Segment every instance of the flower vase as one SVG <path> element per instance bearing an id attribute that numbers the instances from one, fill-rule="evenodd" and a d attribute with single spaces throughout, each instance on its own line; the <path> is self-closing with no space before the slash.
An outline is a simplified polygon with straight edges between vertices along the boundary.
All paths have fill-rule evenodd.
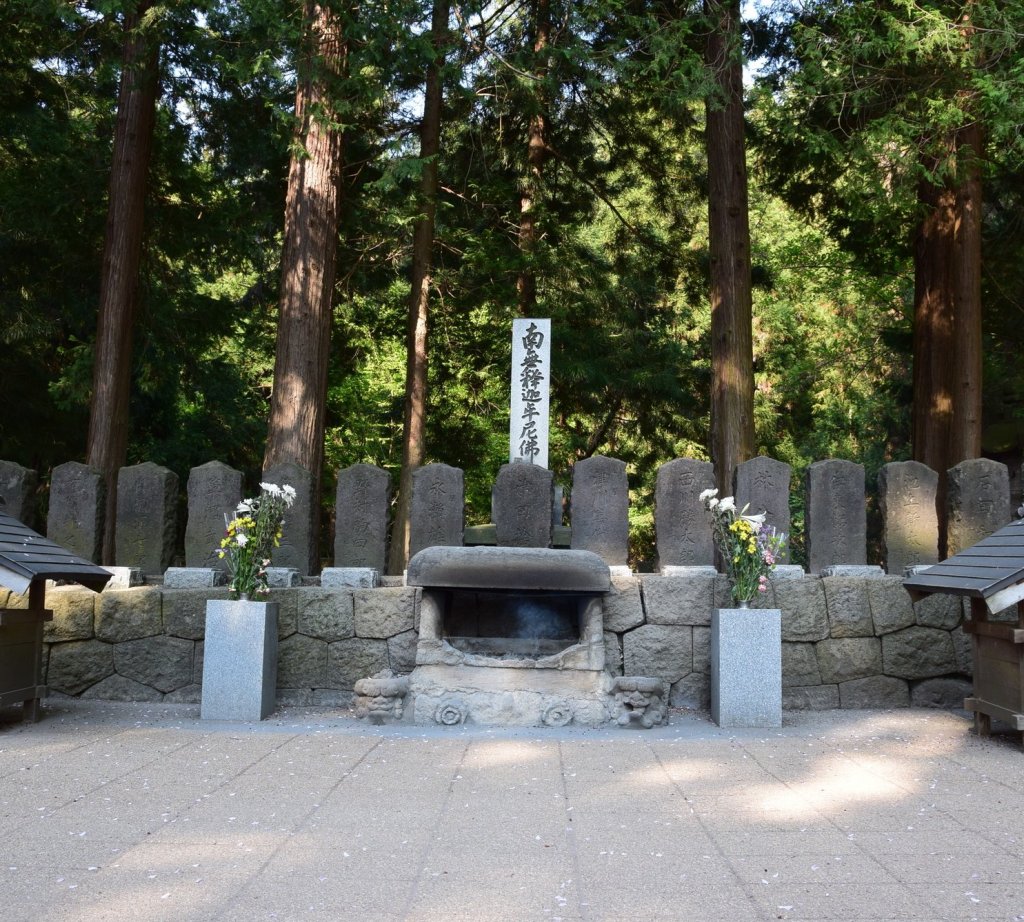
<path id="1" fill-rule="evenodd" d="M 781 664 L 781 609 L 753 609 L 741 602 L 738 608 L 713 610 L 711 632 L 711 716 L 719 726 L 730 728 L 757 727 L 768 728 L 781 726 L 782 673 Z"/>
<path id="2" fill-rule="evenodd" d="M 259 721 L 268 716 L 275 708 L 278 636 L 278 603 L 241 600 L 235 601 L 207 600 L 201 707 L 201 718 L 216 720 Z"/>

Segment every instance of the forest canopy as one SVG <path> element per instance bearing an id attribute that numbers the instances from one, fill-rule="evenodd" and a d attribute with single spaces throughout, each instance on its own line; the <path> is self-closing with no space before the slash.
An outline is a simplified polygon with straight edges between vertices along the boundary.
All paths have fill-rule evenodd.
<path id="1" fill-rule="evenodd" d="M 652 560 L 654 479 L 658 466 L 678 456 L 712 460 L 711 214 L 717 206 L 708 123 L 729 104 L 710 46 L 746 61 L 740 97 L 749 229 L 754 451 L 792 464 L 797 485 L 810 462 L 834 456 L 864 463 L 870 485 L 881 463 L 915 457 L 945 465 L 947 444 L 1019 465 L 1024 443 L 1024 217 L 1024 8 L 994 0 L 955 2 L 810 0 L 749 6 L 717 47 L 731 3 L 400 0 L 194 2 L 11 0 L 0 9 L 0 333 L 4 346 L 0 456 L 43 473 L 68 460 L 85 460 L 95 452 L 97 390 L 107 367 L 98 318 L 114 296 L 111 263 L 139 249 L 124 287 L 130 336 L 113 350 L 127 361 L 123 462 L 156 461 L 179 474 L 215 458 L 238 468 L 254 483 L 265 461 L 280 339 L 289 310 L 285 293 L 304 246 L 328 246 L 330 271 L 323 273 L 323 384 L 313 380 L 326 510 L 336 469 L 362 461 L 390 470 L 396 487 L 403 464 L 443 461 L 466 471 L 468 522 L 489 521 L 491 483 L 508 454 L 510 332 L 515 316 L 552 318 L 551 469 L 568 487 L 573 462 L 599 453 L 621 458 L 629 469 L 634 564 Z M 118 170 L 143 150 L 141 132 L 125 121 L 131 91 L 153 96 L 137 233 L 117 233 Z M 331 146 L 327 183 L 338 199 L 320 218 L 323 234 L 302 238 L 296 194 L 317 202 L 318 137 Z M 422 432 L 413 402 L 417 287 L 422 293 Z M 299 275 L 324 262 L 315 248 Z"/>

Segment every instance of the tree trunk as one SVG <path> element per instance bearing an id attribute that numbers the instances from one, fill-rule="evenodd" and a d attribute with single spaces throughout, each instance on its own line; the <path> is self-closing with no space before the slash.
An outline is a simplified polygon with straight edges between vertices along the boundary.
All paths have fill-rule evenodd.
<path id="1" fill-rule="evenodd" d="M 954 421 L 951 434 L 951 448 L 953 464 L 963 460 L 980 457 L 982 448 L 982 379 L 981 226 L 982 196 L 981 162 L 983 141 L 981 127 L 976 121 L 961 131 L 958 142 L 957 159 L 961 180 L 957 190 L 954 261 L 955 284 L 954 299 L 956 324 L 954 398 Z"/>
<path id="2" fill-rule="evenodd" d="M 329 350 L 344 136 L 335 122 L 335 111 L 332 101 L 346 54 L 339 19 L 328 6 L 307 0 L 304 9 L 306 35 L 298 69 L 295 109 L 296 123 L 295 150 L 291 158 L 287 186 L 276 355 L 264 468 L 283 462 L 293 462 L 312 473 L 311 530 L 313 537 L 309 572 L 319 569 L 316 557 Z"/>
<path id="3" fill-rule="evenodd" d="M 918 187 L 918 200 L 923 212 L 916 239 L 914 253 L 915 277 L 915 297 L 913 335 L 912 409 L 913 457 L 931 468 L 939 475 L 937 501 L 940 537 L 940 555 L 944 552 L 946 472 L 953 463 L 952 436 L 954 425 L 954 393 L 956 346 L 954 291 L 954 272 L 956 205 L 956 191 L 949 185 L 937 185 L 923 178 Z M 939 164 L 933 161 L 925 163 L 925 169 L 933 173 Z"/>
<path id="4" fill-rule="evenodd" d="M 158 90 L 158 42 L 139 27 L 150 4 L 146 1 L 125 17 L 122 64 L 105 236 L 94 360 L 93 385 L 85 460 L 103 473 L 106 491 L 102 564 L 114 565 L 117 486 L 118 470 L 125 464 L 128 437 L 133 338 L 139 270 L 141 260 L 146 179 L 152 151 Z"/>
<path id="5" fill-rule="evenodd" d="M 520 198 L 519 246 L 522 265 L 517 278 L 517 304 L 520 317 L 529 317 L 535 313 L 537 297 L 536 275 L 533 258 L 539 234 L 536 217 L 536 208 L 542 182 L 544 166 L 547 158 L 547 103 L 543 83 L 547 76 L 548 67 L 546 53 L 550 38 L 551 20 L 549 0 L 535 0 L 534 9 L 535 36 L 533 46 L 535 87 L 533 93 L 533 105 L 528 124 L 528 153 L 527 174 L 523 181 Z"/>
<path id="6" fill-rule="evenodd" d="M 732 470 L 755 453 L 753 408 L 754 385 L 753 368 L 751 274 L 747 180 L 745 152 L 739 0 L 705 0 L 705 10 L 712 23 L 707 46 L 707 65 L 717 83 L 718 93 L 708 99 L 706 108 L 709 204 L 710 289 L 712 340 L 711 431 L 716 481 L 721 491 L 732 492 Z"/>
<path id="7" fill-rule="evenodd" d="M 424 461 L 428 363 L 428 324 L 436 209 L 439 184 L 437 159 L 439 154 L 442 109 L 442 70 L 448 31 L 450 0 L 435 0 L 432 13 L 431 35 L 434 52 L 426 73 L 424 111 L 422 120 L 420 157 L 424 162 L 420 185 L 420 215 L 414 225 L 410 298 L 408 314 L 406 379 L 403 432 L 403 453 L 397 506 L 389 557 L 389 573 L 402 574 L 408 561 L 412 474 Z"/>

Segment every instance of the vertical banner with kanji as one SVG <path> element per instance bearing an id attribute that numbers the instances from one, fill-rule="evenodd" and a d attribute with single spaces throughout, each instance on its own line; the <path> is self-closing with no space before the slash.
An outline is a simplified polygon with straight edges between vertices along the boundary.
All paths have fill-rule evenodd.
<path id="1" fill-rule="evenodd" d="M 544 467 L 548 467 L 550 358 L 550 319 L 518 319 L 513 321 L 511 385 L 510 461 L 523 461 Z"/>

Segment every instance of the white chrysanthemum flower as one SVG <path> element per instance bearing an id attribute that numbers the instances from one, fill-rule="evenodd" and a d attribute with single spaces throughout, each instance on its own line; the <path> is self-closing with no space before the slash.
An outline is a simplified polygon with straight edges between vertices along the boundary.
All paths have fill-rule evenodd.
<path id="1" fill-rule="evenodd" d="M 248 535 L 244 533 L 240 533 L 236 535 L 236 542 L 239 547 L 245 547 L 249 540 Z"/>
<path id="2" fill-rule="evenodd" d="M 260 486 L 263 491 L 273 496 L 277 496 L 281 495 L 281 489 L 278 485 L 271 483 L 261 483 Z"/>
<path id="3" fill-rule="evenodd" d="M 284 484 L 282 487 L 282 493 L 289 507 L 296 497 L 296 490 L 290 484 Z"/>
<path id="4" fill-rule="evenodd" d="M 715 489 L 708 489 L 701 492 L 699 496 L 699 501 L 702 503 L 706 503 L 710 499 L 717 496 L 719 490 Z"/>
<path id="5" fill-rule="evenodd" d="M 718 506 L 719 512 L 736 512 L 736 505 L 733 497 L 726 497 L 719 502 Z"/>

